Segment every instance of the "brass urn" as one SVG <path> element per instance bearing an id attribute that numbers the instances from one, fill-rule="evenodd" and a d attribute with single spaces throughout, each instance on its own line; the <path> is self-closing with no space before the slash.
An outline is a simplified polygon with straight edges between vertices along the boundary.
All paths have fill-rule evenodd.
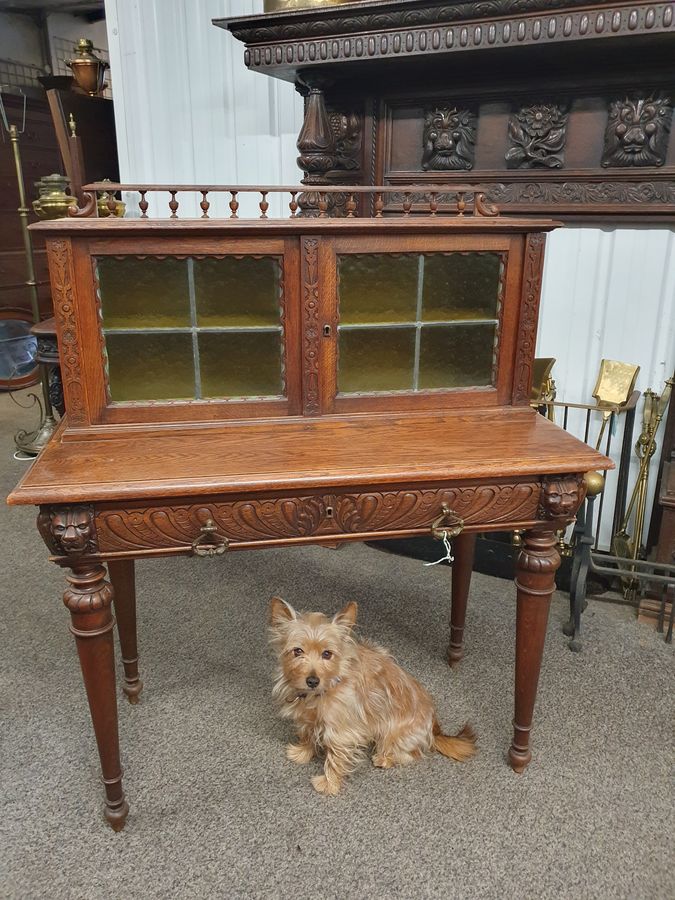
<path id="1" fill-rule="evenodd" d="M 109 66 L 107 62 L 98 58 L 93 52 L 93 43 L 90 39 L 80 38 L 75 47 L 75 56 L 69 60 L 65 60 L 66 65 L 70 68 L 77 84 L 84 92 L 91 96 L 98 96 L 106 88 L 105 73 Z"/>
<path id="2" fill-rule="evenodd" d="M 264 5 L 265 12 L 273 12 L 285 10 L 308 9 L 333 6 L 356 2 L 354 0 L 265 0 Z"/>
<path id="3" fill-rule="evenodd" d="M 41 219 L 51 220 L 68 217 L 68 207 L 77 206 L 77 199 L 65 192 L 69 182 L 65 177 L 59 174 L 53 174 L 42 178 L 34 184 L 38 190 L 38 199 L 33 201 L 33 208 L 36 215 Z"/>
<path id="4" fill-rule="evenodd" d="M 99 218 L 114 217 L 123 217 L 126 209 L 126 204 L 122 201 L 116 199 L 113 192 L 104 191 L 97 199 L 97 213 Z M 104 178 L 104 182 L 110 180 Z"/>

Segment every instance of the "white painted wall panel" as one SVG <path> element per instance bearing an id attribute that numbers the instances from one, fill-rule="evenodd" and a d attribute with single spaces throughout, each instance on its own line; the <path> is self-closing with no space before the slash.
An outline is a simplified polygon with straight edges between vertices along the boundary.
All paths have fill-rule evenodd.
<path id="1" fill-rule="evenodd" d="M 121 178 L 125 181 L 164 183 L 277 184 L 298 182 L 295 141 L 302 122 L 302 101 L 291 85 L 245 69 L 242 44 L 210 22 L 215 17 L 250 14 L 263 11 L 261 0 L 107 0 L 106 12 L 113 77 L 115 81 L 115 104 Z M 270 215 L 282 210 L 270 206 Z"/>
<path id="2" fill-rule="evenodd" d="M 554 375 L 558 388 L 558 399 L 573 402 L 591 402 L 600 362 L 603 357 L 641 365 L 637 388 L 642 391 L 650 387 L 660 393 L 666 378 L 675 371 L 675 229 L 644 227 L 629 229 L 568 228 L 550 234 L 547 247 L 537 354 L 557 357 Z M 580 436 L 584 436 L 585 414 L 570 414 L 569 428 Z M 607 478 L 605 505 L 611 511 L 614 501 L 615 472 Z M 618 463 L 623 430 L 621 425 L 613 437 L 611 457 Z M 604 516 L 599 546 L 609 546 L 611 521 Z M 597 438 L 601 418 L 593 414 L 590 438 Z M 630 488 L 637 475 L 638 461 L 633 457 Z M 634 438 L 639 434 L 642 407 L 640 403 Z M 656 465 L 650 482 L 654 488 Z"/>
<path id="3" fill-rule="evenodd" d="M 211 18 L 262 12 L 262 0 L 106 0 L 108 35 L 113 78 L 121 178 L 127 182 L 258 184 L 298 183 L 295 142 L 302 122 L 302 101 L 290 84 L 245 70 L 242 45 L 223 30 L 211 25 Z M 562 400 L 589 402 L 601 359 L 606 356 L 642 366 L 638 387 L 659 389 L 675 367 L 675 231 L 662 228 L 624 229 L 571 228 L 557 231 L 549 238 L 544 279 L 538 354 L 558 358 L 554 373 Z M 583 437 L 583 421 L 572 417 L 569 424 Z M 606 503 L 611 509 L 614 483 L 610 475 Z M 617 461 L 621 436 L 620 432 L 612 439 Z M 605 527 L 600 542 L 607 546 L 609 534 Z"/>

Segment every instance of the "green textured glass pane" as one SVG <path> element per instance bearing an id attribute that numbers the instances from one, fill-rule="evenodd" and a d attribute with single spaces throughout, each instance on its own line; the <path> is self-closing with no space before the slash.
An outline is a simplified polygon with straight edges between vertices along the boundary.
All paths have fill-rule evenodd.
<path id="1" fill-rule="evenodd" d="M 187 260 L 126 257 L 122 258 L 99 257 L 97 262 L 103 324 L 104 329 L 122 328 L 189 327 L 190 317 Z"/>
<path id="2" fill-rule="evenodd" d="M 280 264 L 275 258 L 227 257 L 222 259 L 210 258 L 194 260 L 194 277 L 197 319 L 198 325 L 204 327 L 230 326 L 241 327 L 278 325 L 280 320 Z"/>
<path id="3" fill-rule="evenodd" d="M 390 322 L 414 322 L 416 318 L 418 283 L 418 254 L 399 255 L 395 254 L 346 254 L 338 257 L 340 322 L 347 324 Z"/>
<path id="4" fill-rule="evenodd" d="M 111 399 L 116 402 L 126 401 L 195 399 L 195 386 L 191 334 L 148 332 L 141 334 L 108 334 L 105 338 L 108 361 L 109 384 Z"/>
<path id="5" fill-rule="evenodd" d="M 422 328 L 420 344 L 420 360 L 418 385 L 420 390 L 476 386 L 490 386 L 493 382 L 493 362 L 496 328 L 495 324 L 459 324 L 450 326 L 428 326 Z"/>
<path id="6" fill-rule="evenodd" d="M 269 332 L 251 332 L 199 333 L 199 342 L 202 396 L 208 398 L 279 396 L 283 394 L 282 345 L 281 331 Z"/>
<path id="7" fill-rule="evenodd" d="M 361 329 L 341 329 L 339 336 L 339 357 L 338 388 L 341 393 L 412 390 L 413 385 L 415 342 L 415 328 L 365 328 Z"/>
<path id="8" fill-rule="evenodd" d="M 500 254 L 485 252 L 462 253 L 456 252 L 448 254 L 433 254 L 424 256 L 423 308 L 422 321 L 450 321 L 470 319 L 496 319 L 500 280 Z"/>

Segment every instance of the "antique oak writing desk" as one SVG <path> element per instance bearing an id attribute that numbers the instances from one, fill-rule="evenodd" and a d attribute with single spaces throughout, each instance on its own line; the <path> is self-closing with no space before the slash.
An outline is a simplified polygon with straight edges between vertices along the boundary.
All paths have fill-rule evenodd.
<path id="1" fill-rule="evenodd" d="M 517 620 L 514 735 L 508 759 L 519 772 L 530 762 L 529 737 L 549 606 L 557 565 L 556 530 L 572 520 L 584 495 L 584 473 L 612 463 L 528 408 L 545 234 L 556 223 L 503 218 L 470 188 L 440 208 L 434 188 L 396 189 L 401 214 L 383 215 L 386 188 L 341 188 L 344 217 L 327 217 L 329 187 L 318 194 L 316 218 L 298 215 L 299 189 L 126 186 L 140 191 L 140 218 L 91 218 L 98 192 L 119 186 L 91 185 L 86 205 L 73 218 L 38 225 L 46 236 L 67 412 L 54 438 L 8 499 L 10 503 L 39 505 L 38 526 L 55 562 L 68 570 L 64 600 L 71 618 L 102 765 L 107 821 L 120 830 L 127 815 L 120 770 L 111 608 L 114 602 L 124 666 L 124 693 L 135 703 L 141 691 L 136 644 L 134 559 L 178 555 L 217 555 L 240 549 L 444 533 L 455 535 L 449 660 L 460 661 L 475 534 L 489 529 L 525 529 L 524 545 L 517 564 Z M 268 195 L 290 195 L 290 218 L 271 219 Z M 198 195 L 200 219 L 177 216 L 190 189 Z M 152 201 L 168 194 L 170 218 L 149 218 Z M 210 217 L 227 196 L 227 219 Z M 242 218 L 253 198 L 257 218 Z"/>

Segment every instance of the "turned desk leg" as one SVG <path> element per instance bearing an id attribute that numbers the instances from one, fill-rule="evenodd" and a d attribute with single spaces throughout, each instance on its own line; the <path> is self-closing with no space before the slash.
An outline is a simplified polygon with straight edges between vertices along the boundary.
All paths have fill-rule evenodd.
<path id="1" fill-rule="evenodd" d="M 138 664 L 134 560 L 110 560 L 108 564 L 109 575 L 114 591 L 114 605 L 124 670 L 124 678 L 123 691 L 131 704 L 138 704 L 143 685 L 139 677 Z"/>
<path id="2" fill-rule="evenodd" d="M 452 586 L 450 640 L 448 654 L 448 662 L 451 667 L 456 667 L 464 656 L 464 630 L 467 604 L 474 562 L 476 541 L 476 533 L 460 533 L 454 540 L 454 561 L 452 565 Z"/>
<path id="3" fill-rule="evenodd" d="M 64 602 L 71 614 L 71 631 L 75 638 L 100 758 L 106 797 L 104 816 L 115 831 L 122 830 L 129 812 L 122 788 L 122 772 L 120 764 L 113 639 L 114 619 L 111 612 L 113 588 L 105 579 L 105 568 L 96 564 L 72 565 L 72 572 L 66 576 L 69 585 L 64 594 Z"/>
<path id="4" fill-rule="evenodd" d="M 518 556 L 516 569 L 517 605 L 514 737 L 509 752 L 509 761 L 514 771 L 520 774 L 531 761 L 530 734 L 546 631 L 551 597 L 555 587 L 555 573 L 560 563 L 560 557 L 556 547 L 557 539 L 554 530 L 533 530 L 525 533 L 523 548 Z"/>

